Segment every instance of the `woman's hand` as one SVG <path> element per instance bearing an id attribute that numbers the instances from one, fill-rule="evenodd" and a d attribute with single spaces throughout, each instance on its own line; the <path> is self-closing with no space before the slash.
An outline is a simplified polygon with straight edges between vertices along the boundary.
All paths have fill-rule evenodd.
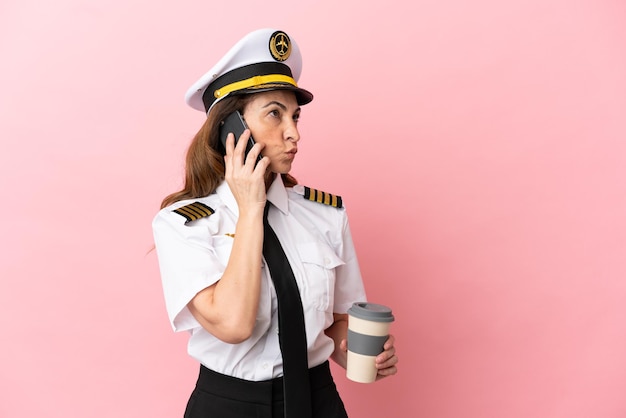
<path id="1" fill-rule="evenodd" d="M 396 364 L 398 363 L 398 359 L 394 345 L 395 341 L 395 337 L 390 334 L 388 339 L 385 343 L 383 347 L 384 351 L 376 357 L 376 368 L 378 369 L 377 380 L 379 380 L 385 377 L 393 375 L 397 373 L 397 369 Z"/>
<path id="2" fill-rule="evenodd" d="M 398 359 L 394 345 L 395 341 L 395 337 L 391 334 L 383 346 L 383 352 L 376 357 L 375 364 L 378 372 L 375 380 L 379 380 L 388 376 L 395 375 L 397 372 L 397 367 Z M 340 346 L 340 350 L 345 353 L 347 353 L 347 339 L 342 339 Z"/>
<path id="3" fill-rule="evenodd" d="M 257 142 L 246 157 L 245 154 L 245 149 L 250 137 L 250 130 L 246 129 L 239 139 L 236 146 L 234 144 L 234 135 L 229 133 L 226 141 L 225 170 L 225 178 L 237 202 L 239 208 L 240 214 L 249 210 L 263 210 L 266 199 L 266 192 L 265 188 L 264 175 L 269 164 L 269 159 L 265 156 L 260 162 L 256 163 L 257 158 L 261 151 L 264 145 Z"/>

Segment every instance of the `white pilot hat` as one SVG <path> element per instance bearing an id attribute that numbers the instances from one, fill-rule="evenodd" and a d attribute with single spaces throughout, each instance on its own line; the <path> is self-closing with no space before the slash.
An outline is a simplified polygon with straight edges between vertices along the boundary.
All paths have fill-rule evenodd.
<path id="1" fill-rule="evenodd" d="M 283 31 L 268 28 L 254 31 L 246 35 L 229 50 L 218 62 L 215 66 L 190 87 L 185 96 L 186 103 L 195 109 L 203 111 L 208 114 L 213 105 L 223 98 L 231 95 L 252 93 L 273 90 L 289 90 L 294 91 L 299 105 L 303 105 L 313 101 L 313 95 L 308 91 L 298 87 L 297 82 L 300 76 L 302 68 L 302 56 L 296 43 Z"/>

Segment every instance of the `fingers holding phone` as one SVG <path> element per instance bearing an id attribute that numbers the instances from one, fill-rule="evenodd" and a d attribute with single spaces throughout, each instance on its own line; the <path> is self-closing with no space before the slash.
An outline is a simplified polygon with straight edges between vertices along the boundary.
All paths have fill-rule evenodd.
<path id="1" fill-rule="evenodd" d="M 250 144 L 251 135 L 249 129 L 245 128 L 235 143 L 235 136 L 232 131 L 224 135 L 224 144 L 226 152 L 224 157 L 225 161 L 225 178 L 234 196 L 238 203 L 240 211 L 246 210 L 248 204 L 258 209 L 259 205 L 264 205 L 266 197 L 264 175 L 269 163 L 267 158 L 264 159 L 261 155 L 261 151 L 264 145 L 257 143 Z"/>
<path id="2" fill-rule="evenodd" d="M 233 133 L 235 140 L 235 144 L 239 144 L 241 142 L 245 143 L 245 155 L 247 156 L 254 146 L 255 142 L 250 133 L 247 125 L 243 117 L 239 111 L 235 111 L 228 115 L 221 124 L 220 129 L 220 140 L 225 150 L 226 148 L 226 141 L 228 134 Z M 259 153 L 256 160 L 258 162 L 263 158 Z M 249 131 L 244 138 L 244 133 L 247 129 Z M 242 138 L 242 142 L 238 140 Z"/>
<path id="3" fill-rule="evenodd" d="M 233 147 L 232 154 L 236 161 L 245 166 L 249 166 L 254 170 L 256 166 L 264 157 L 260 154 L 265 144 L 256 143 L 251 136 L 250 130 L 246 128 L 235 142 Z M 231 132 L 228 136 L 232 135 L 233 140 L 235 134 Z M 227 154 L 228 156 L 228 147 L 226 147 Z"/>

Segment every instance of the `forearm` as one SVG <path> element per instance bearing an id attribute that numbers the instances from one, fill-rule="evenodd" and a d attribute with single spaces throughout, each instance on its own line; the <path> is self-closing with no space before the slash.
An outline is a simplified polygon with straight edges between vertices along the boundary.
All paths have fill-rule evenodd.
<path id="1" fill-rule="evenodd" d="M 332 360 L 345 369 L 347 365 L 347 356 L 346 351 L 341 348 L 342 341 L 346 340 L 347 336 L 348 320 L 348 314 L 334 314 L 334 321 L 332 325 L 325 330 L 326 335 L 333 339 L 334 343 L 334 350 L 331 356 Z"/>

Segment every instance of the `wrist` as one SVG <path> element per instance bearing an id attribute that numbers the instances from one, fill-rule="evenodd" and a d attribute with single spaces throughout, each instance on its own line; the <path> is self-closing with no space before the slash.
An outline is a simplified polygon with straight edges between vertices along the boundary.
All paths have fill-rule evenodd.
<path id="1" fill-rule="evenodd" d="M 244 207 L 239 207 L 239 214 L 238 219 L 245 221 L 254 221 L 258 219 L 262 219 L 263 217 L 265 203 L 260 203 L 252 205 L 247 205 Z"/>

